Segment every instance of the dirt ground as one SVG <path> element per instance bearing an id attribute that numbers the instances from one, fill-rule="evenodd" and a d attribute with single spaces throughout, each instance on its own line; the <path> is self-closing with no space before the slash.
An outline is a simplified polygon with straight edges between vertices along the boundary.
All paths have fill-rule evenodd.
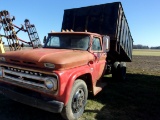
<path id="1" fill-rule="evenodd" d="M 135 74 L 133 73 L 144 74 L 153 75 L 160 76 L 160 56 L 133 56 L 133 61 L 129 63 L 127 63 L 127 71 L 130 73 Z"/>

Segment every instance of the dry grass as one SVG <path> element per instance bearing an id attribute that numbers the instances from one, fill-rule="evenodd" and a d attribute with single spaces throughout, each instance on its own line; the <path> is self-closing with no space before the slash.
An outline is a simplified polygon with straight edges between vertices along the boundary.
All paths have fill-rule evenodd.
<path id="1" fill-rule="evenodd" d="M 138 49 L 134 49 L 133 51 L 133 55 L 146 56 L 160 56 L 160 50 L 146 49 L 140 49 L 142 50 Z"/>

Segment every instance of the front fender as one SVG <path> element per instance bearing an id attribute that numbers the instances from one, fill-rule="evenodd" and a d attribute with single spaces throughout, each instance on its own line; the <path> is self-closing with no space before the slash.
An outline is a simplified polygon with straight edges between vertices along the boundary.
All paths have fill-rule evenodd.
<path id="1" fill-rule="evenodd" d="M 67 73 L 68 75 L 67 74 L 68 78 L 64 80 L 62 80 L 60 84 L 62 83 L 64 85 L 59 85 L 61 86 L 60 90 L 61 88 L 60 93 L 60 97 L 61 95 L 65 106 L 67 104 L 70 97 L 70 94 L 75 80 L 80 76 L 88 73 L 91 74 L 91 72 L 90 67 L 86 66 L 85 67 L 83 66 L 84 67 L 72 69 L 72 72 L 68 72 L 71 73 L 69 75 L 67 71 L 66 75 Z M 64 72 L 64 77 L 65 75 L 65 74 Z"/>

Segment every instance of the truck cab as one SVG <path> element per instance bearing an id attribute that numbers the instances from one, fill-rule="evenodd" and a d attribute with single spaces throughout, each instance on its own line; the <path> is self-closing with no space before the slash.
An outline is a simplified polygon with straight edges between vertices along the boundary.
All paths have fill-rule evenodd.
<path id="1" fill-rule="evenodd" d="M 95 95 L 103 88 L 96 85 L 100 83 L 100 79 L 102 76 L 106 67 L 107 53 L 109 49 L 109 37 L 94 33 L 86 32 L 52 32 L 54 33 L 49 33 L 43 48 L 29 50 L 13 51 L 0 54 L 0 90 L 3 94 L 16 101 L 20 102 L 36 107 L 52 112 L 61 113 L 65 119 L 78 119 L 82 114 L 87 101 L 88 93 L 89 91 Z"/>

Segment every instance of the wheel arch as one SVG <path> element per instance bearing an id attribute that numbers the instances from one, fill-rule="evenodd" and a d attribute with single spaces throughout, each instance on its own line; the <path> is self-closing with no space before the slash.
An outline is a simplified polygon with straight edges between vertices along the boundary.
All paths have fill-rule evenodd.
<path id="1" fill-rule="evenodd" d="M 88 91 L 90 92 L 93 91 L 92 78 L 91 73 L 81 73 L 81 75 L 79 71 L 78 73 L 76 73 L 70 77 L 70 78 L 66 86 L 66 89 L 64 93 L 66 95 L 66 99 L 64 105 L 67 105 L 68 101 L 69 100 L 71 91 L 73 87 L 73 85 L 75 81 L 80 79 L 84 81 L 86 83 Z M 67 87 L 70 86 L 72 87 Z"/>
<path id="2" fill-rule="evenodd" d="M 82 75 L 81 75 L 76 78 L 76 80 L 79 79 L 83 80 L 86 84 L 87 86 L 87 88 L 89 92 L 93 92 L 93 89 L 92 78 L 91 74 L 87 73 Z"/>

